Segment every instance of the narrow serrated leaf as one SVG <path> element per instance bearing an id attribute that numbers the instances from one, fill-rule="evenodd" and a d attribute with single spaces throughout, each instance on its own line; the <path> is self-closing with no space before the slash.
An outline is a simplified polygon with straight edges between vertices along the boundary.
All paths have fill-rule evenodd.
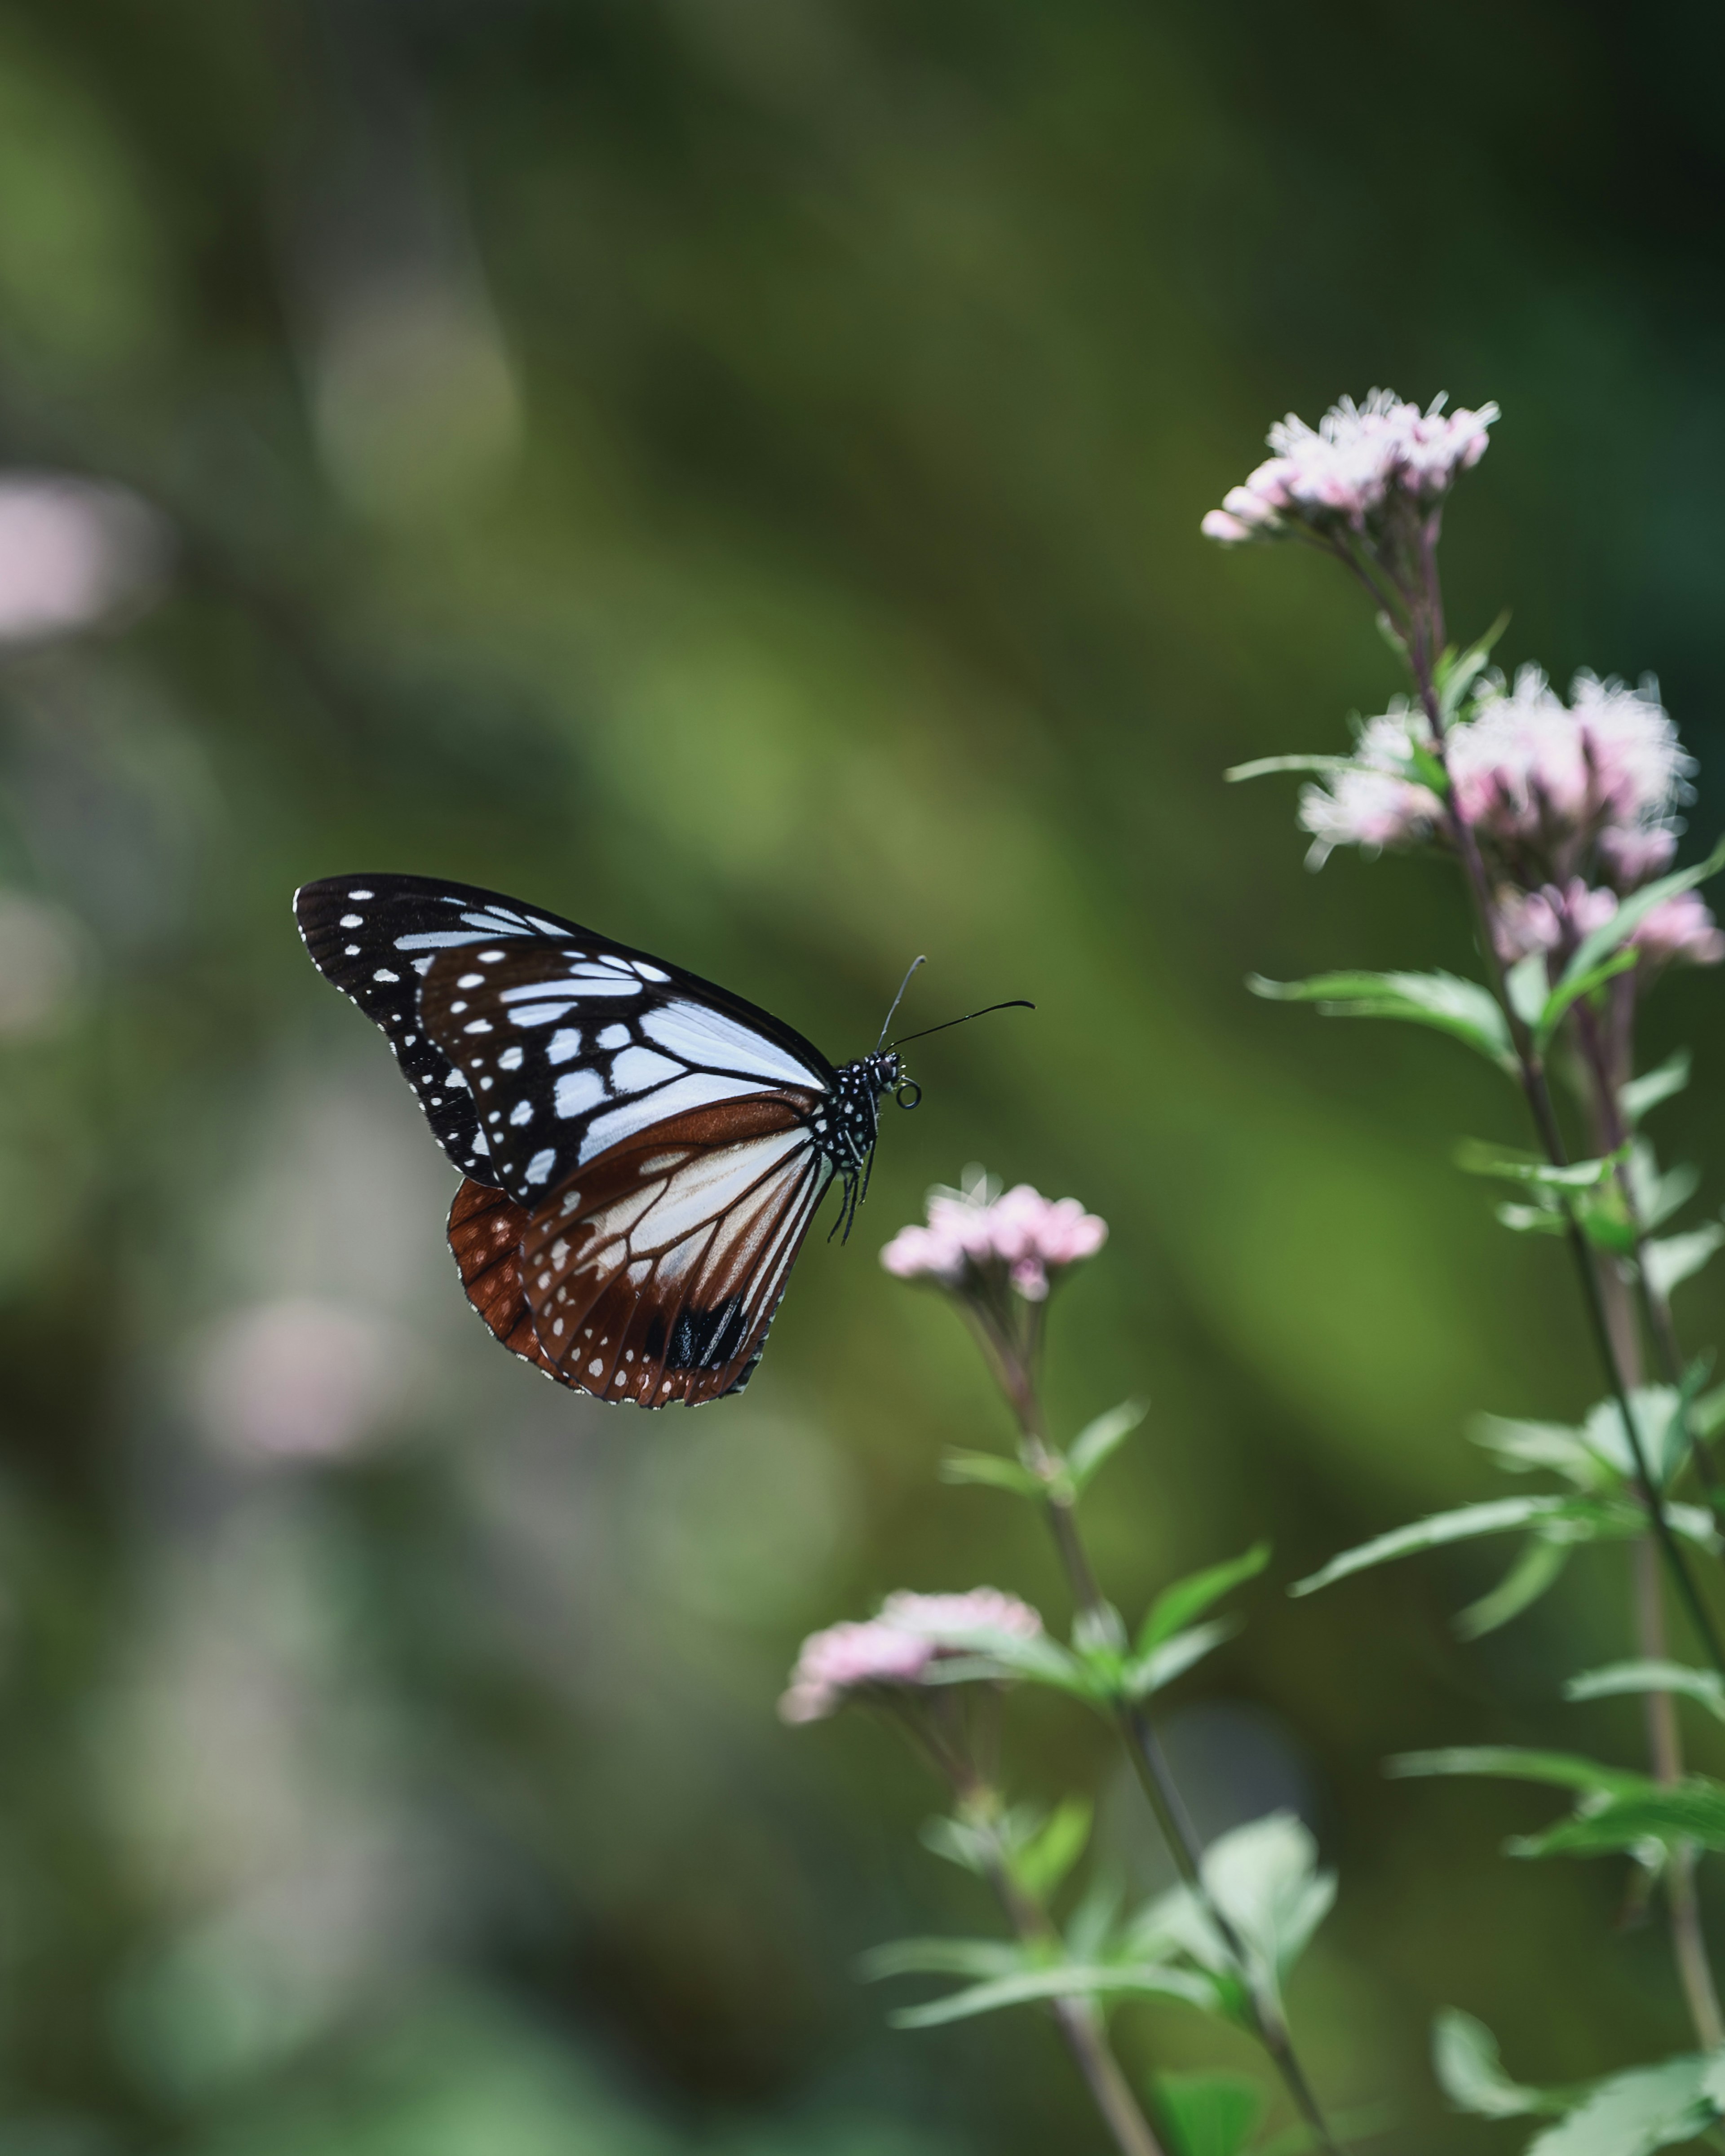
<path id="1" fill-rule="evenodd" d="M 1574 1755 L 1519 1748 L 1473 1747 L 1455 1748 L 1398 1755 L 1385 1761 L 1384 1773 L 1394 1779 L 1463 1776 L 1527 1780 L 1587 1792 L 1626 1797 L 1656 1791 L 1658 1786 L 1646 1776 Z"/>
<path id="2" fill-rule="evenodd" d="M 1579 1674 L 1564 1683 L 1563 1697 L 1574 1702 L 1604 1697 L 1652 1692 L 1676 1694 L 1692 1699 L 1716 1717 L 1725 1722 L 1725 1679 L 1717 1671 L 1662 1661 L 1646 1660 L 1620 1662 Z"/>
<path id="3" fill-rule="evenodd" d="M 855 1968 L 860 1981 L 874 1982 L 906 1974 L 952 1975 L 990 1979 L 1012 1974 L 1025 1965 L 1025 1950 L 1015 1942 L 957 1938 L 912 1938 L 882 1944 L 860 1955 Z"/>
<path id="4" fill-rule="evenodd" d="M 1166 1686 L 1240 1630 L 1239 1620 L 1224 1619 L 1194 1626 L 1173 1635 L 1132 1662 L 1124 1672 L 1123 1682 L 1127 1696 L 1136 1701 L 1145 1701 Z"/>
<path id="5" fill-rule="evenodd" d="M 1317 1003 L 1323 1014 L 1396 1019 L 1426 1025 L 1455 1035 L 1504 1070 L 1513 1072 L 1516 1066 L 1506 1019 L 1497 1003 L 1482 984 L 1445 973 L 1338 972 L 1296 983 L 1276 983 L 1257 976 L 1248 977 L 1250 992 L 1270 999 Z"/>
<path id="6" fill-rule="evenodd" d="M 1628 1082 L 1620 1091 L 1620 1105 L 1625 1120 L 1633 1127 L 1637 1125 L 1652 1109 L 1680 1092 L 1689 1084 L 1692 1061 L 1689 1050 L 1681 1048 L 1659 1066 Z"/>
<path id="7" fill-rule="evenodd" d="M 1310 1594 L 1358 1572 L 1440 1545 L 1521 1529 L 1538 1520 L 1572 1512 L 1577 1502 L 1566 1496 L 1544 1494 L 1488 1501 L 1435 1516 L 1389 1532 L 1334 1558 L 1316 1573 L 1296 1583 L 1288 1591 L 1294 1597 Z"/>
<path id="8" fill-rule="evenodd" d="M 1463 1640 L 1475 1641 L 1507 1624 L 1537 1602 L 1557 1581 L 1567 1563 L 1573 1544 L 1535 1534 L 1532 1537 L 1497 1586 L 1455 1615 L 1451 1628 Z"/>
<path id="9" fill-rule="evenodd" d="M 1649 1283 L 1658 1295 L 1667 1297 L 1676 1286 L 1701 1271 L 1725 1243 L 1725 1228 L 1716 1223 L 1709 1223 L 1690 1231 L 1643 1245 L 1642 1256 Z"/>
<path id="10" fill-rule="evenodd" d="M 1000 1487 L 1022 1496 L 1039 1498 L 1045 1493 L 1042 1481 L 1019 1462 L 999 1455 L 963 1450 L 948 1450 L 941 1459 L 938 1471 L 941 1481 L 953 1484 L 978 1484 Z"/>

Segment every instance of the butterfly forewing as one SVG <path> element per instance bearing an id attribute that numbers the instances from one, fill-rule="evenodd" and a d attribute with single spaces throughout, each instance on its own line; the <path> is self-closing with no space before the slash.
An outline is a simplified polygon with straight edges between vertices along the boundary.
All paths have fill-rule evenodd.
<path id="1" fill-rule="evenodd" d="M 600 1155 L 671 1118 L 735 1100 L 786 1091 L 827 1095 L 835 1075 L 812 1045 L 742 1003 L 654 961 L 584 935 L 516 944 L 501 940 L 438 954 L 426 972 L 418 999 L 425 1029 L 456 1066 L 475 1101 L 487 1167 L 481 1172 L 525 1205 L 534 1206 Z"/>
<path id="2" fill-rule="evenodd" d="M 521 1249 L 521 1283 L 542 1344 L 568 1382 L 603 1398 L 651 1406 L 706 1400 L 742 1388 L 757 1360 L 787 1277 L 834 1168 L 808 1127 L 812 1096 L 784 1091 L 685 1114 L 601 1154 L 530 1222 Z"/>
<path id="3" fill-rule="evenodd" d="M 582 934 L 573 924 L 524 909 L 513 901 L 476 887 L 395 875 L 372 874 L 327 879 L 305 885 L 295 895 L 295 917 L 309 954 L 322 973 L 384 1031 L 441 1146 L 463 1172 L 485 1179 L 490 1174 L 487 1141 L 467 1079 L 426 1029 L 418 1006 L 423 979 L 440 951 L 480 942 L 542 941 Z"/>

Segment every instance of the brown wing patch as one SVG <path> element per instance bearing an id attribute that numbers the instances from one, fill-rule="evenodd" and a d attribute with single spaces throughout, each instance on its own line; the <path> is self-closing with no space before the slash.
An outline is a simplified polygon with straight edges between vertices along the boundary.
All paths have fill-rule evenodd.
<path id="1" fill-rule="evenodd" d="M 745 1384 L 759 1355 L 793 1262 L 833 1170 L 807 1127 L 815 1096 L 788 1091 L 725 1102 L 672 1119 L 593 1160 L 529 1219 L 521 1245 L 521 1284 L 542 1344 L 566 1381 L 600 1398 L 649 1407 L 711 1400 Z"/>
<path id="2" fill-rule="evenodd" d="M 469 1178 L 459 1186 L 448 1219 L 448 1237 L 468 1298 L 499 1341 L 513 1352 L 562 1383 L 571 1383 L 542 1346 L 522 1286 L 520 1251 L 530 1215 L 504 1193 Z"/>

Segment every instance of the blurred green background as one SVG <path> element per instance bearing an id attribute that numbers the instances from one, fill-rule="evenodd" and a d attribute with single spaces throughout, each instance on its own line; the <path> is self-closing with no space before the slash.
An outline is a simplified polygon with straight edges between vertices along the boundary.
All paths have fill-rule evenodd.
<path id="1" fill-rule="evenodd" d="M 1505 1553 L 1456 1553 L 1291 1604 L 1281 1585 L 1349 1540 L 1496 1485 L 1461 1431 L 1472 1409 L 1567 1416 L 1592 1397 L 1585 1348 L 1554 1250 L 1513 1244 L 1448 1158 L 1454 1134 L 1519 1135 L 1514 1101 L 1455 1046 L 1253 1003 L 1241 978 L 1350 963 L 1470 963 L 1454 891 L 1435 865 L 1341 860 L 1307 877 L 1286 788 L 1224 788 L 1231 762 L 1339 743 L 1394 683 L 1369 621 L 1322 563 L 1206 547 L 1197 520 L 1255 460 L 1268 420 L 1381 382 L 1506 411 L 1451 514 L 1447 568 L 1458 629 L 1515 605 L 1505 657 L 1661 677 L 1704 767 L 1719 763 L 1722 18 L 1702 7 L 1081 0 L 37 0 L 0 7 L 0 459 L 126 484 L 157 511 L 155 576 L 93 633 L 16 639 L 0 659 L 0 2048 L 7 2156 L 1014 2156 L 1103 2147 L 1050 2028 L 1028 2015 L 901 2036 L 850 1968 L 879 1939 L 993 1918 L 914 1838 L 935 1794 L 888 1732 L 860 1718 L 792 1733 L 773 1708 L 798 1637 L 899 1586 L 1014 1588 L 1064 1615 L 1050 1555 L 1003 1497 L 936 1484 L 942 1445 L 1005 1442 L 1005 1422 L 952 1314 L 881 1274 L 875 1249 L 970 1160 L 1104 1213 L 1112 1240 L 1055 1312 L 1050 1380 L 1063 1428 L 1137 1391 L 1153 1415 L 1093 1502 L 1098 1558 L 1124 1604 L 1267 1532 L 1278 1553 L 1244 1635 L 1176 1694 L 1169 1737 L 1210 1827 L 1297 1802 L 1343 1872 L 1342 1896 L 1293 1996 L 1315 2076 L 1337 2107 L 1390 2102 L 1398 2149 L 1456 2150 L 1517 2133 L 1447 2118 L 1425 2065 L 1432 2010 L 1457 2004 L 1497 2028 L 1517 2076 L 1561 2082 L 1683 2047 L 1688 2038 L 1660 1927 L 1619 1929 L 1616 1866 L 1514 1866 L 1498 1845 L 1553 1809 L 1535 1791 L 1383 1781 L 1388 1751 L 1489 1738 L 1637 1754 L 1634 1707 L 1555 1705 L 1559 1677 L 1624 1649 L 1627 1580 L 1602 1554 L 1531 1618 L 1471 1650 L 1447 1626 Z M 888 1116 L 868 1209 L 849 1249 L 812 1243 L 747 1399 L 651 1422 L 561 1394 L 492 1348 L 464 1307 L 440 1233 L 453 1180 L 377 1038 L 305 963 L 287 898 L 309 876 L 388 866 L 501 886 L 718 977 L 847 1057 L 867 1047 L 908 957 L 927 950 L 913 1023 L 1011 994 L 1040 1004 L 921 1047 L 922 1111 Z M 1030 1794 L 1103 1782 L 1103 1843 L 1149 1883 L 1158 1859 L 1096 1730 L 1029 1702 L 1014 1710 L 1015 1765 Z M 1700 1078 L 1666 1133 L 1706 1147 L 1725 1039 L 1716 975 L 1663 989 L 1651 1050 L 1694 1038 Z M 1122 2017 L 1132 2071 L 1252 2059 L 1173 2007 Z M 1705 1281 L 1679 1312 L 1697 1342 L 1720 1315 Z"/>

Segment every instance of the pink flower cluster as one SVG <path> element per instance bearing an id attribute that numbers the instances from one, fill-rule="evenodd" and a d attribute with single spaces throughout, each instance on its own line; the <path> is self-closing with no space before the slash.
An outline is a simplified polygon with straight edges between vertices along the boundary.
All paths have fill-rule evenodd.
<path id="1" fill-rule="evenodd" d="M 1202 520 L 1204 535 L 1226 545 L 1282 535 L 1292 526 L 1347 526 L 1358 532 L 1394 496 L 1425 508 L 1440 501 L 1460 472 L 1477 464 L 1488 445 L 1488 429 L 1499 415 L 1496 403 L 1446 414 L 1442 395 L 1425 412 L 1389 391 L 1374 389 L 1361 404 L 1344 397 L 1313 429 L 1292 413 L 1271 429 L 1267 439 L 1273 454 Z"/>
<path id="2" fill-rule="evenodd" d="M 1052 1202 L 1026 1183 L 995 1196 L 984 1180 L 963 1191 L 938 1190 L 930 1195 L 927 1226 L 906 1226 L 881 1250 L 881 1262 L 887 1270 L 903 1279 L 927 1279 L 954 1289 L 1004 1277 L 1017 1294 L 1029 1302 L 1044 1301 L 1050 1292 L 1051 1275 L 1096 1254 L 1107 1238 L 1106 1224 L 1070 1198 Z"/>
<path id="3" fill-rule="evenodd" d="M 1445 752 L 1457 808 L 1486 844 L 1520 868 L 1538 864 L 1567 876 L 1587 844 L 1597 842 L 1602 870 L 1618 890 L 1631 889 L 1668 867 L 1676 845 L 1675 810 L 1691 795 L 1687 780 L 1695 769 L 1650 678 L 1634 689 L 1582 672 L 1575 679 L 1568 707 L 1538 669 L 1524 666 L 1511 687 L 1487 681 L 1468 721 L 1450 726 Z M 1324 785 L 1307 787 L 1301 798 L 1300 822 L 1314 836 L 1317 860 L 1338 844 L 1354 844 L 1371 851 L 1416 844 L 1431 837 L 1443 818 L 1440 798 L 1411 773 L 1411 752 L 1432 746 L 1424 714 L 1401 701 L 1363 728 L 1353 762 Z"/>
<path id="4" fill-rule="evenodd" d="M 875 1620 L 838 1624 L 805 1639 L 779 1709 L 782 1719 L 795 1724 L 832 1715 L 852 1693 L 877 1686 L 912 1686 L 923 1682 L 934 1661 L 970 1651 L 976 1635 L 995 1631 L 1028 1640 L 1041 1634 L 1041 1618 L 1033 1608 L 1014 1597 L 986 1587 L 966 1594 L 927 1595 L 901 1591 L 889 1596 Z"/>
<path id="5" fill-rule="evenodd" d="M 1537 951 L 1565 959 L 1583 938 L 1615 917 L 1620 901 L 1615 891 L 1587 885 L 1578 876 L 1562 886 L 1548 885 L 1530 893 L 1511 890 L 1500 894 L 1497 909 L 1498 937 L 1504 961 L 1509 964 Z M 1651 968 L 1676 963 L 1712 964 L 1725 961 L 1725 938 L 1707 904 L 1693 891 L 1672 896 L 1651 909 L 1630 933 L 1628 941 Z"/>

